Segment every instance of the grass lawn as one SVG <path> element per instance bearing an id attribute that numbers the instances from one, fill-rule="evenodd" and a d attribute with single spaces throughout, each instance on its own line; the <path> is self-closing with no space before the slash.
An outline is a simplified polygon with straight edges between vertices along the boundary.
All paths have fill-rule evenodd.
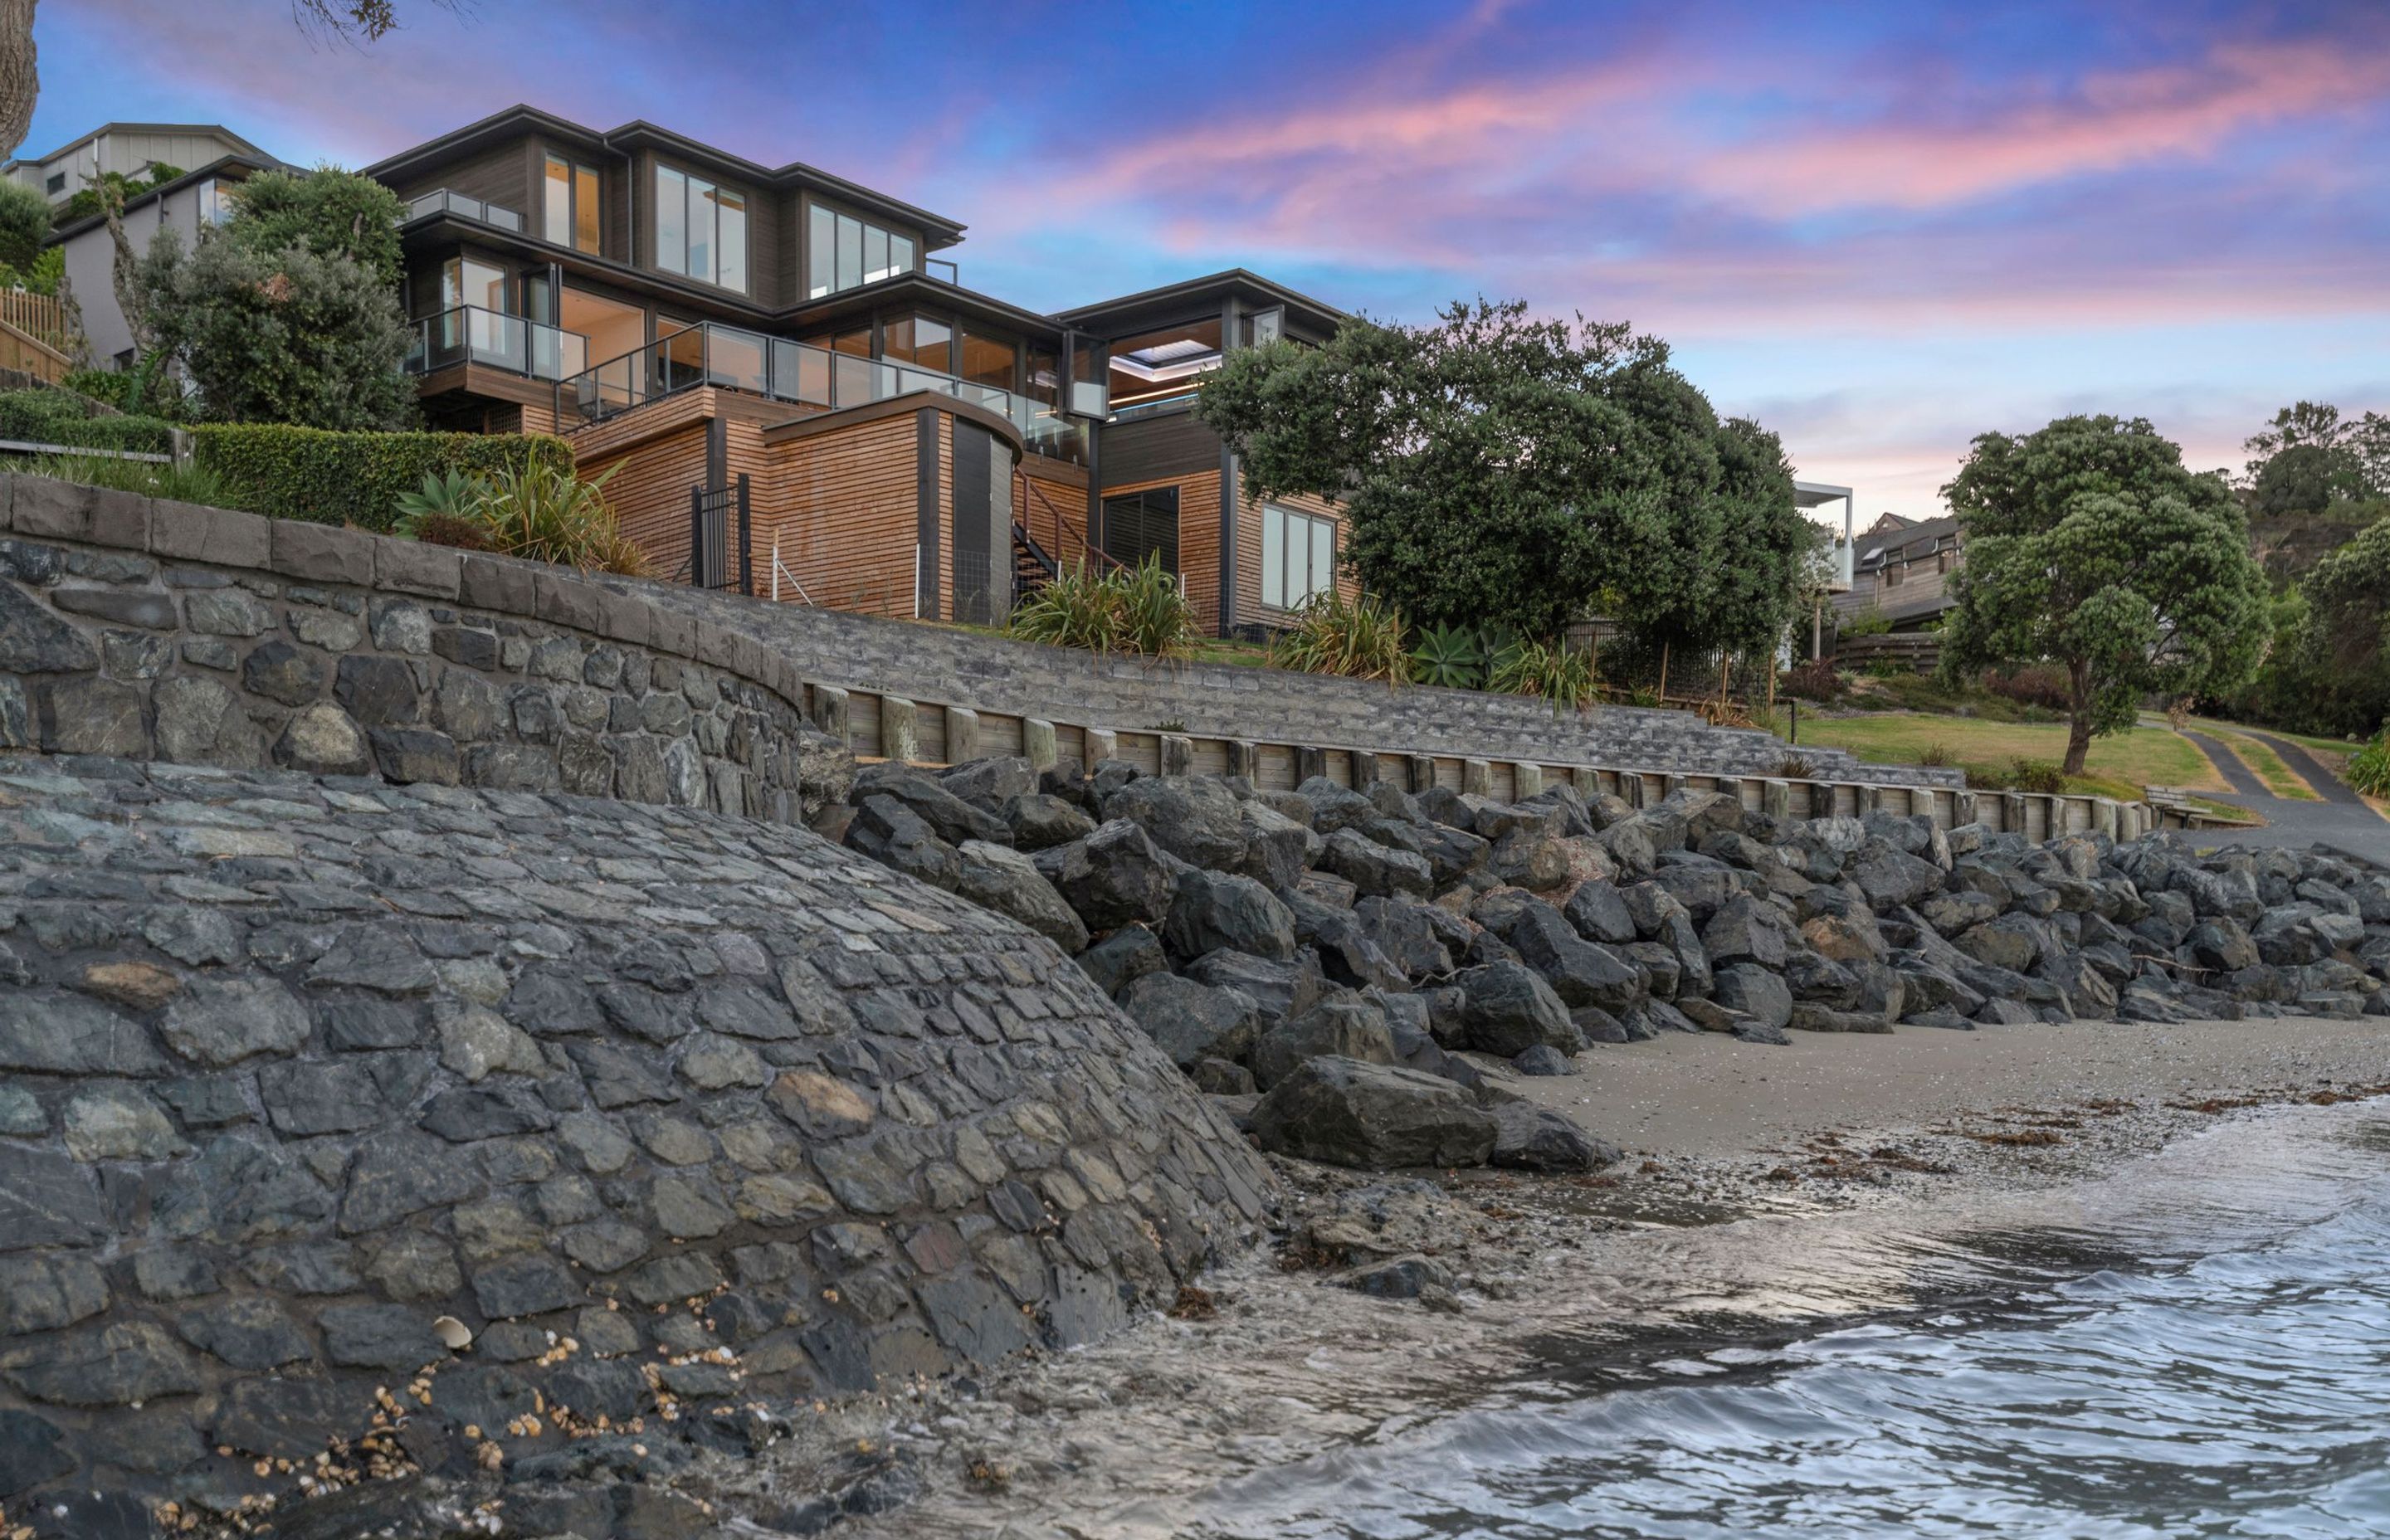
<path id="1" fill-rule="evenodd" d="M 1915 712 L 1878 712 L 1854 717 L 1820 717 L 1804 713 L 1799 729 L 1802 743 L 1848 750 L 1861 758 L 1884 763 L 1922 764 L 1936 747 L 1946 762 L 1968 771 L 1972 778 L 1984 772 L 2006 772 L 2016 757 L 2059 764 L 2064 754 L 2068 728 L 2062 723 L 2010 723 Z M 2164 727 L 2138 726 L 2127 732 L 2093 738 L 2084 776 L 2069 777 L 2069 790 L 2138 800 L 2151 784 L 2223 792 L 2230 788 L 2195 746 Z"/>

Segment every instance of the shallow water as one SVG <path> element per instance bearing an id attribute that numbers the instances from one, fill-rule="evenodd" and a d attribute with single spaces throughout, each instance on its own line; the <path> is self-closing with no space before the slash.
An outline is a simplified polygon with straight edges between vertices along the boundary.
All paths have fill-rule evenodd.
<path id="1" fill-rule="evenodd" d="M 1324 1454 L 1233 1473 L 1175 1496 L 1172 1533 L 1224 1540 L 1273 1537 L 1927 1535 L 2390 1535 L 2390 1115 L 2345 1107 L 2280 1115 L 2184 1141 L 2109 1178 L 2053 1194 L 1972 1200 L 1934 1214 L 1737 1225 L 1649 1238 L 1625 1287 L 1646 1309 L 1594 1312 L 1532 1342 L 1527 1371 L 1373 1424 Z"/>

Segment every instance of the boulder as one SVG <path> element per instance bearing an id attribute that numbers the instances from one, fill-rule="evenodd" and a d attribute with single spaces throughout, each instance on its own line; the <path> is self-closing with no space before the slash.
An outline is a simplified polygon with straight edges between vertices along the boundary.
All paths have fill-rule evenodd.
<path id="1" fill-rule="evenodd" d="M 1499 1132 L 1494 1117 L 1454 1083 L 1403 1068 L 1332 1057 L 1305 1061 L 1264 1096 L 1253 1115 L 1253 1133 L 1263 1149 L 1356 1169 L 1484 1165 L 1493 1153 Z"/>
<path id="2" fill-rule="evenodd" d="M 1106 820 L 1125 819 L 1143 828 L 1155 846 L 1200 868 L 1232 873 L 1241 867 L 1248 853 L 1242 805 L 1217 778 L 1171 776 L 1144 777 L 1129 783 L 1106 798 L 1103 804 Z"/>
<path id="3" fill-rule="evenodd" d="M 1037 773 L 1026 758 L 1019 756 L 990 756 L 950 766 L 939 772 L 935 778 L 944 789 L 975 807 L 1004 818 L 1009 824 L 1009 807 L 1013 802 L 1037 795 Z"/>
<path id="4" fill-rule="evenodd" d="M 1185 975 L 1205 984 L 1238 989 L 1254 1001 L 1259 1008 L 1264 1029 L 1307 1008 L 1324 994 L 1328 985 L 1316 960 L 1305 956 L 1290 962 L 1258 958 L 1250 955 L 1224 950 L 1201 956 L 1184 969 Z"/>
<path id="5" fill-rule="evenodd" d="M 1123 1008 L 1180 1067 L 1190 1072 L 1206 1059 L 1242 1061 L 1252 1049 L 1260 1025 L 1260 1008 L 1250 996 L 1235 989 L 1211 986 L 1164 972 L 1147 973 L 1129 984 L 1120 997 Z"/>
<path id="6" fill-rule="evenodd" d="M 1352 882 L 1360 894 L 1375 896 L 1407 894 L 1425 896 L 1433 891 L 1433 874 L 1425 857 L 1374 842 L 1352 828 L 1343 828 L 1329 836 L 1318 855 L 1317 864 L 1325 869 Z"/>
<path id="7" fill-rule="evenodd" d="M 1946 873 L 1934 864 L 1906 852 L 1878 837 L 1871 836 L 1845 861 L 1845 874 L 1857 885 L 1869 905 L 1877 911 L 1911 905 L 1942 889 Z"/>
<path id="8" fill-rule="evenodd" d="M 1097 827 L 1097 821 L 1073 803 L 1047 793 L 1033 793 L 1011 799 L 1003 805 L 1002 815 L 1013 837 L 1013 844 L 1023 852 L 1035 853 L 1087 837 Z"/>
<path id="9" fill-rule="evenodd" d="M 960 879 L 961 858 L 955 847 L 939 837 L 934 828 L 902 800 L 885 795 L 868 795 L 858 802 L 845 833 L 844 843 L 882 865 L 936 887 L 954 891 Z"/>
<path id="10" fill-rule="evenodd" d="M 1643 976 L 1608 949 L 1584 940 L 1555 908 L 1538 901 L 1531 901 L 1507 930 L 1507 939 L 1524 963 L 1541 974 L 1563 1005 L 1625 1008 L 1644 993 Z"/>
<path id="11" fill-rule="evenodd" d="M 1564 1114 L 1523 1102 L 1510 1102 L 1494 1110 L 1497 1136 L 1488 1162 L 1494 1166 L 1548 1174 L 1587 1173 L 1622 1160 L 1622 1150 L 1608 1142 L 1592 1137 Z"/>
<path id="12" fill-rule="evenodd" d="M 1587 941 L 1617 946 L 1637 941 L 1640 932 L 1617 889 L 1603 881 L 1587 881 L 1580 884 L 1566 901 L 1561 913 L 1581 936 Z"/>
<path id="13" fill-rule="evenodd" d="M 1054 942 L 1067 955 L 1075 955 L 1087 945 L 1088 933 L 1085 923 L 1040 872 L 1031 857 L 1011 847 L 973 840 L 959 846 L 956 891 L 974 903 L 1015 919 Z"/>
<path id="14" fill-rule="evenodd" d="M 1136 823 L 1111 819 L 1083 839 L 1040 852 L 1033 857 L 1038 870 L 1094 932 L 1129 924 L 1160 925 L 1168 913 L 1176 885 L 1176 875 L 1161 852 Z"/>
<path id="15" fill-rule="evenodd" d="M 1781 976 L 1756 964 L 1742 963 L 1717 969 L 1714 999 L 1722 1007 L 1770 1030 L 1780 1031 L 1792 1019 L 1792 996 Z"/>
<path id="16" fill-rule="evenodd" d="M 1454 963 L 1434 918 L 1445 912 L 1411 899 L 1372 896 L 1356 900 L 1351 912 L 1361 935 L 1407 978 L 1415 982 L 1449 972 Z"/>
<path id="17" fill-rule="evenodd" d="M 1253 1044 L 1250 1062 L 1257 1083 L 1266 1092 L 1289 1078 L 1303 1064 L 1327 1056 L 1390 1066 L 1398 1059 L 1384 1013 L 1378 1007 L 1356 998 L 1325 999 L 1262 1033 Z"/>
<path id="18" fill-rule="evenodd" d="M 1012 841 L 1009 827 L 996 814 L 970 804 L 931 776 L 893 761 L 871 765 L 857 774 L 847 801 L 861 808 L 873 797 L 887 798 L 905 806 L 929 826 L 939 839 L 955 846 L 969 839 L 1007 845 Z"/>
<path id="19" fill-rule="evenodd" d="M 1561 998 L 1540 975 L 1520 962 L 1497 962 L 1465 969 L 1455 981 L 1463 993 L 1464 1030 L 1468 1047 L 1508 1059 L 1540 1042 L 1570 1053 L 1579 1047 L 1578 1034 Z"/>
<path id="20" fill-rule="evenodd" d="M 1145 975 L 1167 970 L 1167 959 L 1159 938 L 1143 925 L 1132 924 L 1122 927 L 1077 956 L 1078 965 L 1105 993 L 1117 997 L 1124 988 Z"/>
<path id="21" fill-rule="evenodd" d="M 1721 905 L 1703 928 L 1701 939 L 1704 952 L 1713 968 L 1743 961 L 1780 970 L 1789 954 L 1784 933 L 1789 924 L 1771 904 L 1740 893 Z"/>
<path id="22" fill-rule="evenodd" d="M 1297 945 L 1294 918 L 1286 905 L 1253 878 L 1204 870 L 1199 867 L 1182 875 L 1161 934 L 1170 954 L 1189 960 L 1224 948 L 1278 961 L 1292 959 Z"/>

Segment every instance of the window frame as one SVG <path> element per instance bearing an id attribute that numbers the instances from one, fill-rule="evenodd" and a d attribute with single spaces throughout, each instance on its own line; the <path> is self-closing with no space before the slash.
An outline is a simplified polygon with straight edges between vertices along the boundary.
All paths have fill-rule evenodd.
<path id="1" fill-rule="evenodd" d="M 803 225 L 805 300 L 816 301 L 920 270 L 919 257 L 926 245 L 916 235 L 847 211 L 827 200 L 807 197 Z M 880 264 L 876 270 L 871 264 L 876 249 Z"/>
<path id="2" fill-rule="evenodd" d="M 1266 501 L 1262 507 L 1262 549 L 1261 602 L 1265 610 L 1289 614 L 1319 594 L 1335 591 L 1342 522 L 1332 517 Z M 1289 555 L 1299 555 L 1304 564 L 1304 592 L 1290 598 Z M 1312 572 L 1321 531 L 1327 534 L 1327 555 L 1324 578 L 1314 583 Z M 1302 537 L 1299 545 L 1293 537 L 1299 525 Z M 1273 556 L 1277 569 L 1275 589 L 1273 594 Z"/>
<path id="3" fill-rule="evenodd" d="M 756 200 L 748 189 L 725 185 L 714 178 L 660 160 L 656 162 L 653 190 L 656 269 L 741 295 L 752 293 L 752 227 Z M 677 185 L 677 242 L 666 242 L 666 212 L 674 200 L 668 182 Z M 724 213 L 726 206 L 734 212 L 737 252 L 727 256 Z M 696 272 L 698 254 L 703 253 L 705 271 Z M 675 244 L 678 247 L 678 264 L 672 260 Z"/>
<path id="4" fill-rule="evenodd" d="M 603 178 L 598 170 L 552 149 L 543 149 L 541 173 L 542 206 L 540 234 L 546 242 L 584 254 L 603 256 L 604 213 Z M 555 203 L 561 183 L 563 239 L 555 235 L 558 218 Z M 592 244 L 582 243 L 585 223 Z"/>

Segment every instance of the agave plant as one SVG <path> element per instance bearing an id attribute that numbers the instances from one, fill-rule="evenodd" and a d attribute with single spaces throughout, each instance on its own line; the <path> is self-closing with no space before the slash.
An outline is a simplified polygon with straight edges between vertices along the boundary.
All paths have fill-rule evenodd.
<path id="1" fill-rule="evenodd" d="M 1525 644 L 1514 628 L 1500 622 L 1489 622 L 1478 630 L 1479 646 L 1488 683 L 1486 687 L 1498 689 L 1503 687 L 1492 684 L 1493 675 L 1516 666 L 1518 655 Z"/>
<path id="2" fill-rule="evenodd" d="M 396 501 L 399 532 L 416 536 L 425 520 L 475 521 L 491 490 L 485 481 L 453 468 L 427 473 L 417 491 L 401 494 Z"/>
<path id="3" fill-rule="evenodd" d="M 1414 677 L 1421 684 L 1456 688 L 1478 688 L 1484 678 L 1484 657 L 1477 633 L 1466 627 L 1438 625 L 1422 633 L 1411 655 Z"/>

